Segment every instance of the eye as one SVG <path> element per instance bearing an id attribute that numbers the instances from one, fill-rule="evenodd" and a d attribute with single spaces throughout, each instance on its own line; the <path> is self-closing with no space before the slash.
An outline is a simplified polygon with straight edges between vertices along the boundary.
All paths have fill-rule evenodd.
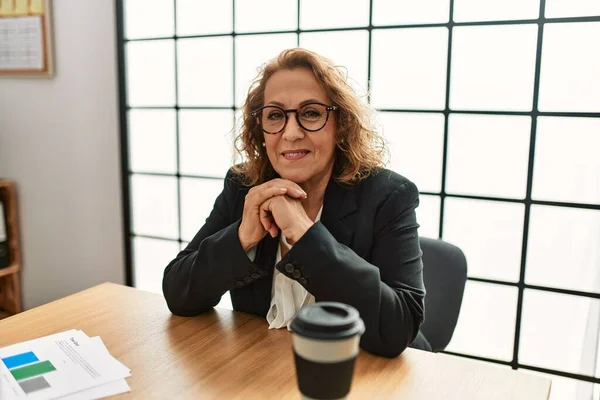
<path id="1" fill-rule="evenodd" d="M 269 110 L 267 113 L 267 114 L 266 118 L 271 121 L 278 121 L 284 119 L 285 117 L 284 113 L 279 110 Z"/>
<path id="2" fill-rule="evenodd" d="M 304 109 L 302 111 L 301 117 L 304 118 L 312 120 L 318 119 L 322 117 L 322 112 L 315 108 L 312 107 Z"/>

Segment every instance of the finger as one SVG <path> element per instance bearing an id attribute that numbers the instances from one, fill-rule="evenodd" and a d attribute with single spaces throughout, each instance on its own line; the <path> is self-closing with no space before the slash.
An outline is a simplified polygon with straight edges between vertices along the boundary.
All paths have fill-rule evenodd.
<path id="1" fill-rule="evenodd" d="M 259 209 L 259 216 L 261 223 L 266 231 L 273 237 L 276 237 L 278 233 L 278 229 L 269 210 L 269 200 L 262 204 Z"/>
<path id="2" fill-rule="evenodd" d="M 267 217 L 270 221 L 270 227 L 267 229 L 266 230 L 273 238 L 277 237 L 278 233 L 278 228 L 276 224 L 273 220 L 271 216 Z"/>
<path id="3" fill-rule="evenodd" d="M 261 190 L 257 190 L 251 194 L 249 193 L 246 197 L 246 204 L 250 207 L 257 208 L 263 203 L 274 196 L 287 194 L 288 189 L 284 187 L 274 186 L 276 187 L 266 187 Z"/>
<path id="4" fill-rule="evenodd" d="M 272 237 L 275 238 L 278 236 L 279 232 L 279 231 L 276 225 L 274 223 L 269 231 L 269 232 Z"/>
<path id="5" fill-rule="evenodd" d="M 268 211 L 266 211 L 261 208 L 259 211 L 259 219 L 265 231 L 270 232 L 270 230 L 272 223 L 272 218 L 270 218 Z"/>
<path id="6" fill-rule="evenodd" d="M 264 185 L 269 185 L 269 187 L 277 186 L 278 187 L 284 187 L 288 189 L 288 193 L 285 194 L 295 198 L 306 198 L 307 196 L 306 192 L 297 184 L 295 182 L 284 179 L 278 178 L 270 181 Z"/>

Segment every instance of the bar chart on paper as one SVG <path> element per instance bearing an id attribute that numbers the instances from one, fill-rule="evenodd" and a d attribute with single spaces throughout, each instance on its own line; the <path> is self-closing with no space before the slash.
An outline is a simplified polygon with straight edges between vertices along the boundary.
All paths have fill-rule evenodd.
<path id="1" fill-rule="evenodd" d="M 49 388 L 50 385 L 43 375 L 56 371 L 54 365 L 49 360 L 40 360 L 33 351 L 17 354 L 3 358 L 1 360 L 26 394 Z"/>
<path id="2" fill-rule="evenodd" d="M 131 391 L 125 379 L 130 375 L 130 369 L 111 356 L 99 337 L 89 337 L 81 330 L 71 330 L 0 348 L 0 400 L 43 400 L 65 398 L 70 399 L 94 399 Z"/>

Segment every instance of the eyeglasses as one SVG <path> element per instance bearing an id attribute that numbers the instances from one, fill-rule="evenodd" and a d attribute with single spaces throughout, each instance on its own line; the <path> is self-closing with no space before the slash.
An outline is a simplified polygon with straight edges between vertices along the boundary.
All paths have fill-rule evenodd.
<path id="1" fill-rule="evenodd" d="M 263 131 L 268 134 L 276 134 L 282 132 L 286 127 L 288 120 L 288 113 L 295 112 L 296 120 L 300 127 L 307 131 L 313 132 L 321 130 L 326 124 L 328 120 L 330 111 L 334 111 L 338 109 L 335 105 L 329 106 L 325 104 L 316 102 L 306 104 L 297 109 L 284 109 L 280 107 L 272 105 L 264 106 L 250 113 L 253 117 L 257 117 Z"/>

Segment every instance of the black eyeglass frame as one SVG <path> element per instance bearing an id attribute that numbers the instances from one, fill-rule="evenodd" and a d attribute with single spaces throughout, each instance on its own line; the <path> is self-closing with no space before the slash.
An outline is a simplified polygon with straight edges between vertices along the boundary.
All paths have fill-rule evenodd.
<path id="1" fill-rule="evenodd" d="M 285 121 L 282 128 L 276 132 L 269 132 L 265 130 L 258 117 L 259 123 L 264 133 L 269 134 L 278 134 L 284 131 L 286 127 L 289 120 L 288 115 L 290 112 L 294 112 L 296 120 L 299 126 L 303 129 L 310 132 L 316 132 L 323 129 L 326 125 L 328 121 L 329 117 L 331 111 L 335 111 L 339 108 L 335 105 L 328 105 L 323 103 L 317 102 L 312 102 L 303 105 L 296 109 L 285 109 L 281 107 L 274 105 L 269 104 L 251 112 L 251 117 L 256 117 L 266 108 L 276 108 L 282 111 L 285 116 Z M 299 114 L 298 110 L 311 105 L 320 105 L 325 107 L 326 111 L 326 117 L 325 121 L 321 127 L 317 129 L 309 129 L 304 126 L 300 120 Z"/>

